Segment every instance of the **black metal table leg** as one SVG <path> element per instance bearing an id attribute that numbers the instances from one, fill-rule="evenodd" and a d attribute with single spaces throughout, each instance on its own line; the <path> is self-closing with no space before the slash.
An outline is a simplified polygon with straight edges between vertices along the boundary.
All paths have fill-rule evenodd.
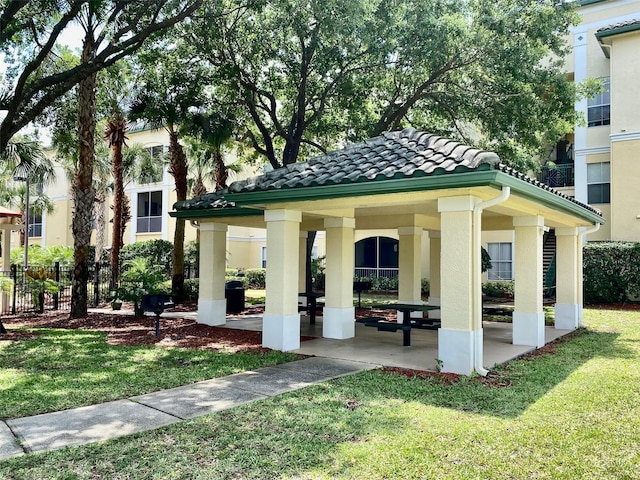
<path id="1" fill-rule="evenodd" d="M 410 346 L 411 344 L 411 328 L 407 328 L 403 330 L 403 346 Z M 411 327 L 410 313 L 411 312 L 407 310 L 403 312 L 403 325 Z"/>
<path id="2" fill-rule="evenodd" d="M 310 320 L 310 324 L 313 325 L 316 323 L 316 313 L 317 299 L 313 296 L 307 300 L 309 301 L 308 307 L 310 307 L 310 313 L 309 311 Z"/>

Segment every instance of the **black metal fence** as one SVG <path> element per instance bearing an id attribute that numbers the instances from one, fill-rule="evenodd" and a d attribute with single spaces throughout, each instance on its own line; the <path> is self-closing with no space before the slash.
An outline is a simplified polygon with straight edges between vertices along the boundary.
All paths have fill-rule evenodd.
<path id="1" fill-rule="evenodd" d="M 9 271 L 0 271 L 0 292 L 3 297 L 3 312 L 12 314 L 36 312 L 42 312 L 52 310 L 70 310 L 71 304 L 71 284 L 73 276 L 73 266 L 60 266 L 57 262 L 54 266 L 30 267 L 26 270 L 17 265 L 13 265 Z M 112 300 L 113 293 L 110 287 L 111 265 L 96 263 L 89 268 L 88 295 L 88 301 L 91 306 L 95 307 L 108 302 Z M 198 265 L 186 263 L 184 272 L 187 279 L 198 278 Z"/>

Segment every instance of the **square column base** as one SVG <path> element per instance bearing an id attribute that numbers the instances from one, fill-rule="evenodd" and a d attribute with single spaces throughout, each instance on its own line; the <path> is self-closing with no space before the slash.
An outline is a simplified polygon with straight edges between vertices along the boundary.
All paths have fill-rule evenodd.
<path id="1" fill-rule="evenodd" d="M 275 350 L 286 351 L 296 350 L 300 348 L 300 314 L 282 315 L 264 314 L 263 319 L 262 344 L 263 348 L 270 348 Z"/>
<path id="2" fill-rule="evenodd" d="M 555 329 L 572 330 L 577 329 L 580 324 L 580 306 L 577 304 L 555 304 Z"/>
<path id="3" fill-rule="evenodd" d="M 440 328 L 438 331 L 438 358 L 442 363 L 442 372 L 470 375 L 474 369 L 474 345 L 475 335 L 473 331 L 469 330 L 459 330 Z"/>
<path id="4" fill-rule="evenodd" d="M 198 299 L 198 318 L 196 322 L 212 326 L 222 325 L 226 324 L 226 299 L 218 299 L 214 300 L 210 299 Z"/>
<path id="5" fill-rule="evenodd" d="M 538 348 L 545 345 L 545 334 L 544 313 L 525 313 L 515 311 L 513 315 L 512 331 L 513 331 L 513 345 L 532 346 Z"/>
<path id="6" fill-rule="evenodd" d="M 441 319 L 441 310 L 437 309 L 439 310 L 430 310 L 428 313 L 428 317 L 431 319 Z M 441 302 L 440 297 L 430 297 L 432 296 L 428 297 L 428 304 L 432 306 L 441 306 Z"/>
<path id="7" fill-rule="evenodd" d="M 355 308 L 353 307 L 338 308 L 334 307 L 324 307 L 323 312 L 323 338 L 342 339 L 353 338 L 355 335 Z"/>

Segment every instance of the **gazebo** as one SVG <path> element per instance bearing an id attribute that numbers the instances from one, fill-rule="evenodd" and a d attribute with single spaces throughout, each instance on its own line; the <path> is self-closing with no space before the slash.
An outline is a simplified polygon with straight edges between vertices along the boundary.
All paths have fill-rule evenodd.
<path id="1" fill-rule="evenodd" d="M 252 178 L 232 183 L 227 189 L 175 204 L 172 216 L 200 222 L 200 272 L 198 321 L 211 325 L 224 325 L 226 303 L 224 293 L 226 233 L 229 225 L 266 228 L 269 257 L 265 313 L 263 319 L 263 347 L 287 351 L 300 348 L 300 316 L 298 312 L 298 293 L 304 284 L 306 231 L 326 231 L 326 284 L 322 337 L 345 340 L 355 335 L 353 296 L 354 248 L 354 229 L 397 229 L 399 240 L 399 302 L 420 304 L 421 238 L 426 229 L 430 239 L 430 305 L 440 306 L 441 327 L 438 331 L 438 355 L 443 371 L 463 374 L 484 373 L 481 277 L 481 232 L 487 230 L 515 230 L 515 301 L 513 319 L 513 344 L 537 347 L 544 345 L 542 239 L 545 228 L 554 228 L 557 236 L 557 265 L 555 325 L 558 329 L 576 329 L 582 322 L 582 235 L 604 222 L 600 212 L 502 164 L 497 154 L 409 128 L 387 134 Z"/>

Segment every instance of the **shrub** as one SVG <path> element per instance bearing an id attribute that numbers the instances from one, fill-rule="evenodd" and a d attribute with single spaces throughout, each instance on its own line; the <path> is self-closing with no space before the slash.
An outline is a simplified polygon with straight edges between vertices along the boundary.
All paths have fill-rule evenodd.
<path id="1" fill-rule="evenodd" d="M 73 265 L 73 249 L 69 247 L 65 247 L 58 245 L 53 245 L 49 247 L 44 247 L 36 244 L 34 245 L 29 245 L 28 257 L 29 266 L 53 266 L 57 261 L 62 266 L 68 266 Z M 10 256 L 12 264 L 22 264 L 24 257 L 24 247 L 12 249 Z"/>
<path id="2" fill-rule="evenodd" d="M 184 287 L 186 296 L 188 300 L 198 300 L 199 294 L 199 279 L 186 279 L 184 283 Z"/>
<path id="3" fill-rule="evenodd" d="M 509 298 L 514 299 L 514 287 L 515 285 L 513 281 L 490 281 L 482 285 L 482 291 L 487 297 Z"/>
<path id="4" fill-rule="evenodd" d="M 124 245 L 120 253 L 120 262 L 123 267 L 123 272 L 126 268 L 125 266 L 129 260 L 140 259 L 144 259 L 149 265 L 153 265 L 161 268 L 162 272 L 168 277 L 171 275 L 172 263 L 171 261 L 173 246 L 171 242 L 164 240 L 150 240 Z"/>
<path id="5" fill-rule="evenodd" d="M 325 290 L 325 255 L 311 260 L 311 266 L 312 288 L 315 290 Z"/>
<path id="6" fill-rule="evenodd" d="M 372 276 L 368 277 L 354 277 L 354 281 L 371 281 L 372 285 L 371 290 L 374 291 L 397 291 L 398 287 L 398 278 L 386 277 L 381 277 Z"/>
<path id="7" fill-rule="evenodd" d="M 231 276 L 225 276 L 225 283 L 229 281 L 240 281 L 242 284 L 244 288 L 249 288 L 249 285 L 247 277 L 245 276 L 229 275 Z"/>
<path id="8" fill-rule="evenodd" d="M 124 268 L 121 277 L 121 283 L 117 293 L 119 299 L 134 301 L 134 309 L 136 316 L 142 316 L 143 312 L 140 309 L 140 302 L 144 294 L 155 293 L 167 293 L 163 287 L 164 274 L 162 265 L 151 263 L 143 258 L 127 260 L 123 265 Z"/>
<path id="9" fill-rule="evenodd" d="M 260 289 L 264 289 L 266 285 L 266 270 L 263 268 L 256 269 L 248 269 L 245 271 L 246 285 L 251 288 Z"/>
<path id="10" fill-rule="evenodd" d="M 424 278 L 422 278 L 421 281 L 421 293 L 427 295 L 425 294 L 429 294 L 430 290 L 430 284 L 428 279 Z"/>
<path id="11" fill-rule="evenodd" d="M 640 296 L 640 243 L 622 242 L 594 242 L 584 246 L 583 272 L 584 276 L 584 300 L 585 304 L 604 303 L 619 303 Z"/>

